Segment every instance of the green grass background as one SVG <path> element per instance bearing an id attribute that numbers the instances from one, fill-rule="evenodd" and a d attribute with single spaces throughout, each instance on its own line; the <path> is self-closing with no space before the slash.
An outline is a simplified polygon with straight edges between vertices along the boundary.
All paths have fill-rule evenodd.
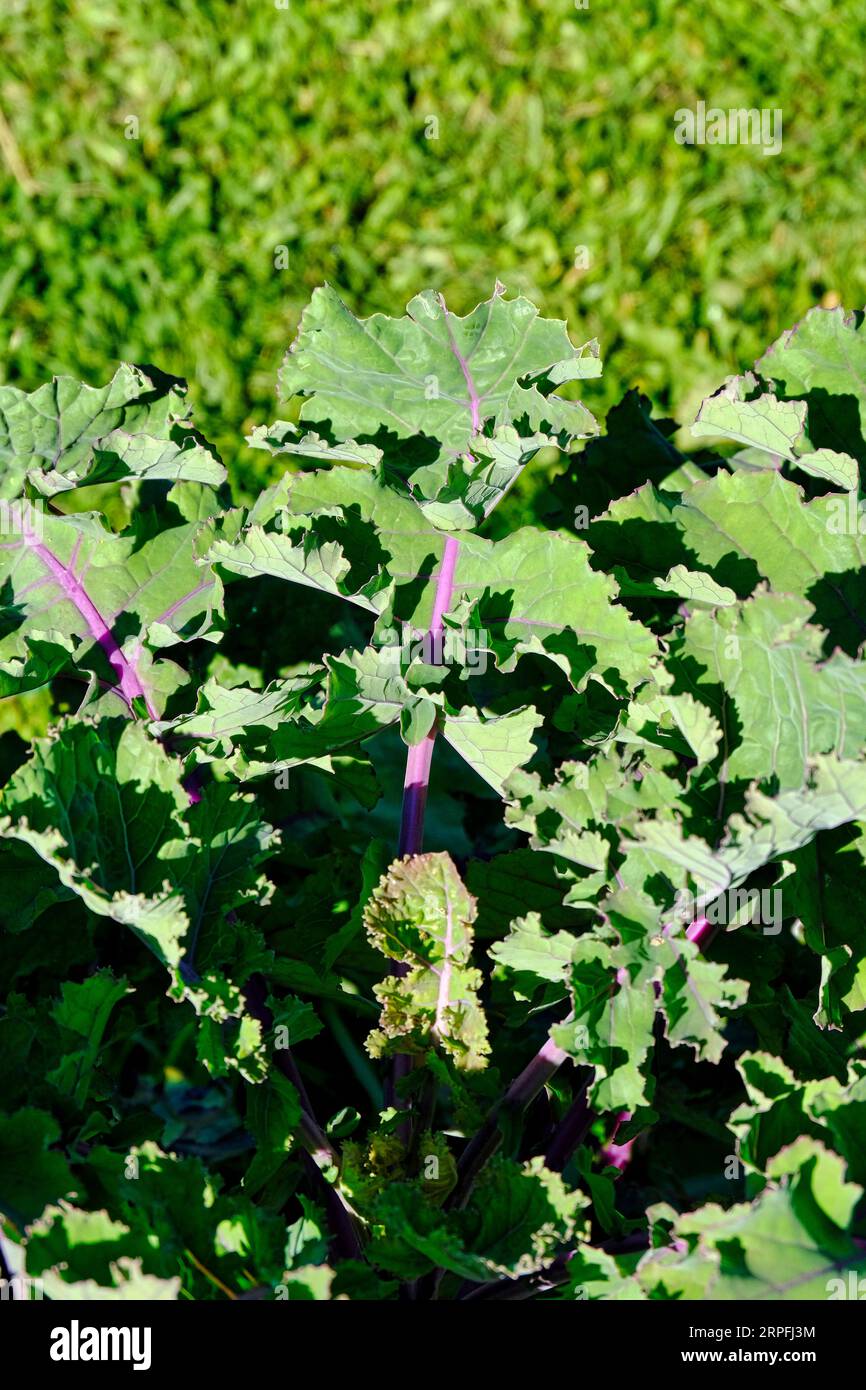
<path id="1" fill-rule="evenodd" d="M 199 421 L 242 477 L 262 461 L 239 443 L 243 430 L 275 417 L 275 372 L 312 288 L 329 279 L 358 313 L 399 312 L 412 293 L 433 284 L 460 313 L 488 294 L 496 277 L 570 323 L 575 338 L 600 337 L 606 378 L 586 396 L 597 410 L 636 384 L 681 419 L 727 374 L 743 367 L 815 301 L 863 305 L 863 63 L 866 11 L 860 0 L 713 0 L 709 3 L 541 0 L 316 0 L 178 0 L 3 0 L 0 27 L 0 178 L 0 377 L 30 387 L 61 370 L 104 381 L 118 359 L 155 363 L 190 380 Z M 713 105 L 782 108 L 785 146 L 775 159 L 750 146 L 679 147 L 673 137 L 675 110 L 703 99 Z M 575 247 L 588 250 L 589 269 L 575 269 Z M 140 138 L 125 138 L 134 115 Z"/>

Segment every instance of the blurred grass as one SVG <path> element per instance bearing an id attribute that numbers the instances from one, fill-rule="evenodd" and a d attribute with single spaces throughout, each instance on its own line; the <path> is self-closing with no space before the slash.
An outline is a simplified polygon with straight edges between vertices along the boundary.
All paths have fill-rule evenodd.
<path id="1" fill-rule="evenodd" d="M 243 479 L 263 461 L 238 443 L 242 430 L 275 417 L 274 374 L 311 289 L 330 279 L 358 313 L 399 312 L 408 297 L 432 283 L 460 313 L 488 294 L 496 277 L 570 323 L 575 338 L 600 337 L 606 365 L 604 382 L 585 396 L 599 410 L 637 383 L 670 413 L 687 412 L 728 373 L 744 366 L 817 300 L 862 306 L 866 276 L 862 247 L 863 102 L 861 92 L 866 10 L 852 0 L 716 0 L 693 7 L 670 0 L 576 9 L 571 0 L 367 1 L 260 1 L 4 0 L 0 44 L 0 219 L 0 376 L 31 388 L 57 370 L 103 380 L 119 358 L 155 363 L 190 380 L 199 421 Z M 703 99 L 710 105 L 782 108 L 785 146 L 776 158 L 748 146 L 679 147 L 673 137 L 675 110 Z M 589 268 L 574 268 L 577 247 L 587 247 Z"/>

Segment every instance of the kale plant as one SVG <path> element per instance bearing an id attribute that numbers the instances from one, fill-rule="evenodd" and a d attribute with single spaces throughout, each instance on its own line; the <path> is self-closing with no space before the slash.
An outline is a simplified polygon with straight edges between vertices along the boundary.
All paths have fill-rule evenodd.
<path id="1" fill-rule="evenodd" d="M 864 1183 L 866 953 L 857 904 L 866 896 L 866 586 L 859 468 L 866 458 L 866 338 L 859 317 L 818 309 L 700 407 L 689 454 L 635 392 L 600 427 L 576 395 L 601 369 L 598 350 L 501 288 L 463 319 L 426 291 L 398 318 L 357 319 L 330 288 L 315 292 L 278 378 L 287 417 L 250 435 L 275 481 L 248 504 L 232 500 L 223 464 L 192 423 L 183 382 L 127 364 L 101 389 L 61 377 L 30 394 L 1 386 L 0 880 L 0 1202 L 4 1275 L 23 1267 L 54 1299 L 824 1299 L 866 1270 Z"/>

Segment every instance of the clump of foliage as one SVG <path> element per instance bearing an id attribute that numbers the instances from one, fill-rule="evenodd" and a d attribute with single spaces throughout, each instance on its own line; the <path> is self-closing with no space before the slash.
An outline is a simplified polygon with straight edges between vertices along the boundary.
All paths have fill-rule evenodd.
<path id="1" fill-rule="evenodd" d="M 601 369 L 598 350 L 500 287 L 464 319 L 427 291 L 399 318 L 356 319 L 331 289 L 316 290 L 280 374 L 280 393 L 300 414 L 253 431 L 280 475 L 250 506 L 234 506 L 221 460 L 193 426 L 181 381 L 126 365 L 101 389 L 61 377 L 31 394 L 1 387 L 2 545 L 0 872 L 4 907 L 0 954 L 0 1191 L 4 1261 L 21 1260 L 53 1298 L 543 1299 L 828 1297 L 828 1279 L 865 1265 L 861 1117 L 866 1089 L 862 1042 L 866 957 L 855 905 L 866 886 L 866 809 L 863 520 L 857 493 L 866 447 L 866 341 L 859 318 L 819 308 L 702 406 L 695 429 L 722 450 L 684 458 L 641 397 L 631 393 L 600 429 L 575 392 Z M 538 455 L 560 459 L 531 524 L 514 526 L 507 494 Z"/>

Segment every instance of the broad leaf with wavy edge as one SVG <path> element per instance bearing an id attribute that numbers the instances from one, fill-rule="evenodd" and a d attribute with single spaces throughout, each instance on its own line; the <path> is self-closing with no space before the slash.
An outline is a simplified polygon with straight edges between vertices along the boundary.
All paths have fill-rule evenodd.
<path id="1" fill-rule="evenodd" d="M 11 385 L 0 385 L 0 498 L 18 497 L 27 481 L 41 494 L 48 497 L 85 485 L 131 477 L 147 480 L 188 480 L 220 485 L 227 475 L 213 448 L 207 446 L 191 425 L 185 382 L 124 363 L 106 386 L 95 388 L 68 376 L 59 376 L 29 394 Z"/>

